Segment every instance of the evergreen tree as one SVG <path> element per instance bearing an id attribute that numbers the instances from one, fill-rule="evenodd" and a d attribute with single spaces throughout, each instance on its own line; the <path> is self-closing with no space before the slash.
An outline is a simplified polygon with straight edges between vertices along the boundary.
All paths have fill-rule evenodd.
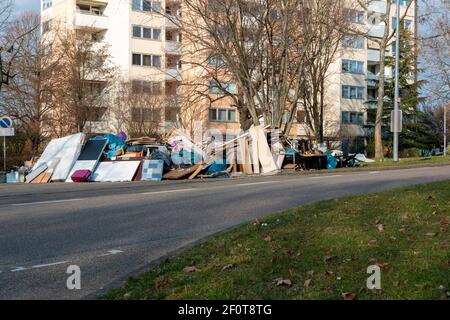
<path id="1" fill-rule="evenodd" d="M 400 57 L 399 66 L 400 108 L 403 113 L 403 131 L 399 134 L 400 150 L 404 155 L 413 156 L 408 151 L 433 148 L 435 144 L 430 120 L 426 113 L 421 110 L 419 106 L 424 102 L 425 98 L 420 95 L 420 90 L 425 83 L 423 80 L 418 80 L 416 74 L 420 72 L 416 64 L 417 58 L 414 43 L 413 33 L 409 30 L 401 26 L 400 35 Z M 383 135 L 386 151 L 392 151 L 393 136 L 390 131 L 391 115 L 391 111 L 394 110 L 395 84 L 395 41 L 393 47 L 393 56 L 386 58 L 386 66 L 391 67 L 393 71 L 393 76 L 385 80 L 386 96 L 384 108 L 384 122 L 386 125 L 384 129 Z M 369 119 L 373 116 L 370 109 L 368 112 Z"/>

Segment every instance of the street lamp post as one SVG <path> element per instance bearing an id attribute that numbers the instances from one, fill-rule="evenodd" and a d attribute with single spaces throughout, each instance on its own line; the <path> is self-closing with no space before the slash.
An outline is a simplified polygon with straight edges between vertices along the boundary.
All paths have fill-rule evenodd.
<path id="1" fill-rule="evenodd" d="M 394 121 L 393 144 L 393 160 L 397 162 L 399 159 L 398 151 L 399 147 L 399 127 L 400 119 L 398 119 L 400 115 L 399 108 L 399 68 L 400 62 L 399 64 L 400 56 L 400 0 L 397 0 L 397 14 L 396 25 L 397 23 L 396 30 L 396 44 L 395 79 L 395 89 L 394 114 L 393 112 L 394 119 L 391 119 L 391 121 Z"/>

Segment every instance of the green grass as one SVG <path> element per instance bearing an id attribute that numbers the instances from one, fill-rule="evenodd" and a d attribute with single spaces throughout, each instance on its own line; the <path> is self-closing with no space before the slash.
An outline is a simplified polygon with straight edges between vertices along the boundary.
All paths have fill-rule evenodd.
<path id="1" fill-rule="evenodd" d="M 450 164 L 450 156 L 445 157 L 441 156 L 434 156 L 432 157 L 427 157 L 401 158 L 399 162 L 395 162 L 391 159 L 386 159 L 383 161 L 379 161 L 372 163 L 363 164 L 364 167 L 382 168 L 397 167 L 405 167 L 412 166 L 410 167 L 418 166 L 441 165 Z"/>
<path id="2" fill-rule="evenodd" d="M 101 299 L 342 299 L 342 293 L 352 292 L 357 299 L 439 299 L 445 297 L 450 285 L 450 246 L 448 229 L 450 222 L 450 181 L 410 187 L 380 193 L 341 198 L 297 208 L 243 225 L 229 232 L 216 236 L 181 253 L 137 277 L 130 278 L 123 287 L 113 290 Z M 381 290 L 366 289 L 367 267 L 375 264 L 382 267 Z M 289 279 L 292 285 L 276 286 L 277 278 Z M 194 265 L 199 271 L 189 273 L 182 270 Z M 223 268 L 231 264 L 230 268 Z"/>

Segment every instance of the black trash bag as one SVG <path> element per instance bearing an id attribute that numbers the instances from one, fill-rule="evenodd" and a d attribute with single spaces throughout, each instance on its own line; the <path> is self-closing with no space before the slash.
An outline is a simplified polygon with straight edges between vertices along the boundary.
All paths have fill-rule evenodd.
<path id="1" fill-rule="evenodd" d="M 151 152 L 151 159 L 156 160 L 163 160 L 164 162 L 164 166 L 163 168 L 164 172 L 167 172 L 173 169 L 173 163 L 169 154 L 163 152 L 157 149 L 156 149 Z"/>

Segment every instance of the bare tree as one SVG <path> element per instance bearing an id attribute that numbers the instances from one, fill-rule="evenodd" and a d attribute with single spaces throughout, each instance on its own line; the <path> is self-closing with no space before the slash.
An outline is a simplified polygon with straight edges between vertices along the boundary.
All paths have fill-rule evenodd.
<path id="1" fill-rule="evenodd" d="M 113 100 L 110 110 L 110 114 L 116 124 L 114 126 L 117 131 L 127 131 L 130 137 L 138 137 L 147 136 L 159 138 L 163 131 L 164 115 L 164 111 L 169 101 L 163 94 L 162 89 L 159 83 L 142 81 L 122 82 L 119 77 L 118 82 L 114 87 Z"/>
<path id="2" fill-rule="evenodd" d="M 31 142 L 31 156 L 35 156 L 41 144 L 49 134 L 48 129 L 52 111 L 55 105 L 53 97 L 57 83 L 51 81 L 51 74 L 59 71 L 60 64 L 58 58 L 50 53 L 50 48 L 45 44 L 47 40 L 42 38 L 40 31 L 36 26 L 41 22 L 38 14 L 30 12 L 20 15 L 10 22 L 4 33 L 4 42 L 11 43 L 21 36 L 20 45 L 15 50 L 16 56 L 11 62 L 10 70 L 15 76 L 11 78 L 1 95 L 0 108 L 3 112 L 10 115 L 15 119 L 23 134 Z"/>
<path id="3" fill-rule="evenodd" d="M 424 68 L 424 75 L 428 79 L 424 89 L 428 92 L 428 104 L 435 105 L 445 104 L 449 100 L 450 84 L 450 76 L 449 72 L 450 68 L 449 58 L 449 35 L 448 14 L 450 7 L 449 1 L 433 0 L 429 1 L 421 1 L 422 13 L 419 21 L 423 26 L 424 33 L 419 36 L 418 40 L 420 45 L 422 58 L 421 60 L 422 68 Z"/>
<path id="4" fill-rule="evenodd" d="M 62 28 L 53 27 L 52 31 L 55 35 L 55 42 L 52 46 L 53 53 L 61 58 L 59 62 L 61 66 L 58 72 L 52 73 L 52 80 L 59 83 L 55 99 L 59 102 L 60 108 L 54 112 L 54 120 L 57 124 L 55 134 L 60 135 L 72 132 L 93 131 L 91 124 L 101 120 L 108 108 L 108 93 L 116 68 L 112 63 L 110 59 L 109 47 L 97 41 L 95 33 L 90 30 L 66 30 Z"/>
<path id="5" fill-rule="evenodd" d="M 274 128 L 284 129 L 285 134 L 289 132 L 295 117 L 299 99 L 305 101 L 314 96 L 309 103 L 312 120 L 308 123 L 313 126 L 319 140 L 323 139 L 323 116 L 326 105 L 324 101 L 326 73 L 335 55 L 341 35 L 338 31 L 343 27 L 343 2 L 326 0 L 319 1 L 269 0 L 246 1 L 242 0 L 187 0 L 183 2 L 184 17 L 180 20 L 167 16 L 183 30 L 183 91 L 195 92 L 199 98 L 190 101 L 207 101 L 204 109 L 221 101 L 237 108 L 240 114 L 242 129 L 247 129 L 251 124 L 259 125 L 261 115 L 267 124 L 271 123 Z M 316 72 L 314 78 L 308 75 L 313 68 Z"/>

